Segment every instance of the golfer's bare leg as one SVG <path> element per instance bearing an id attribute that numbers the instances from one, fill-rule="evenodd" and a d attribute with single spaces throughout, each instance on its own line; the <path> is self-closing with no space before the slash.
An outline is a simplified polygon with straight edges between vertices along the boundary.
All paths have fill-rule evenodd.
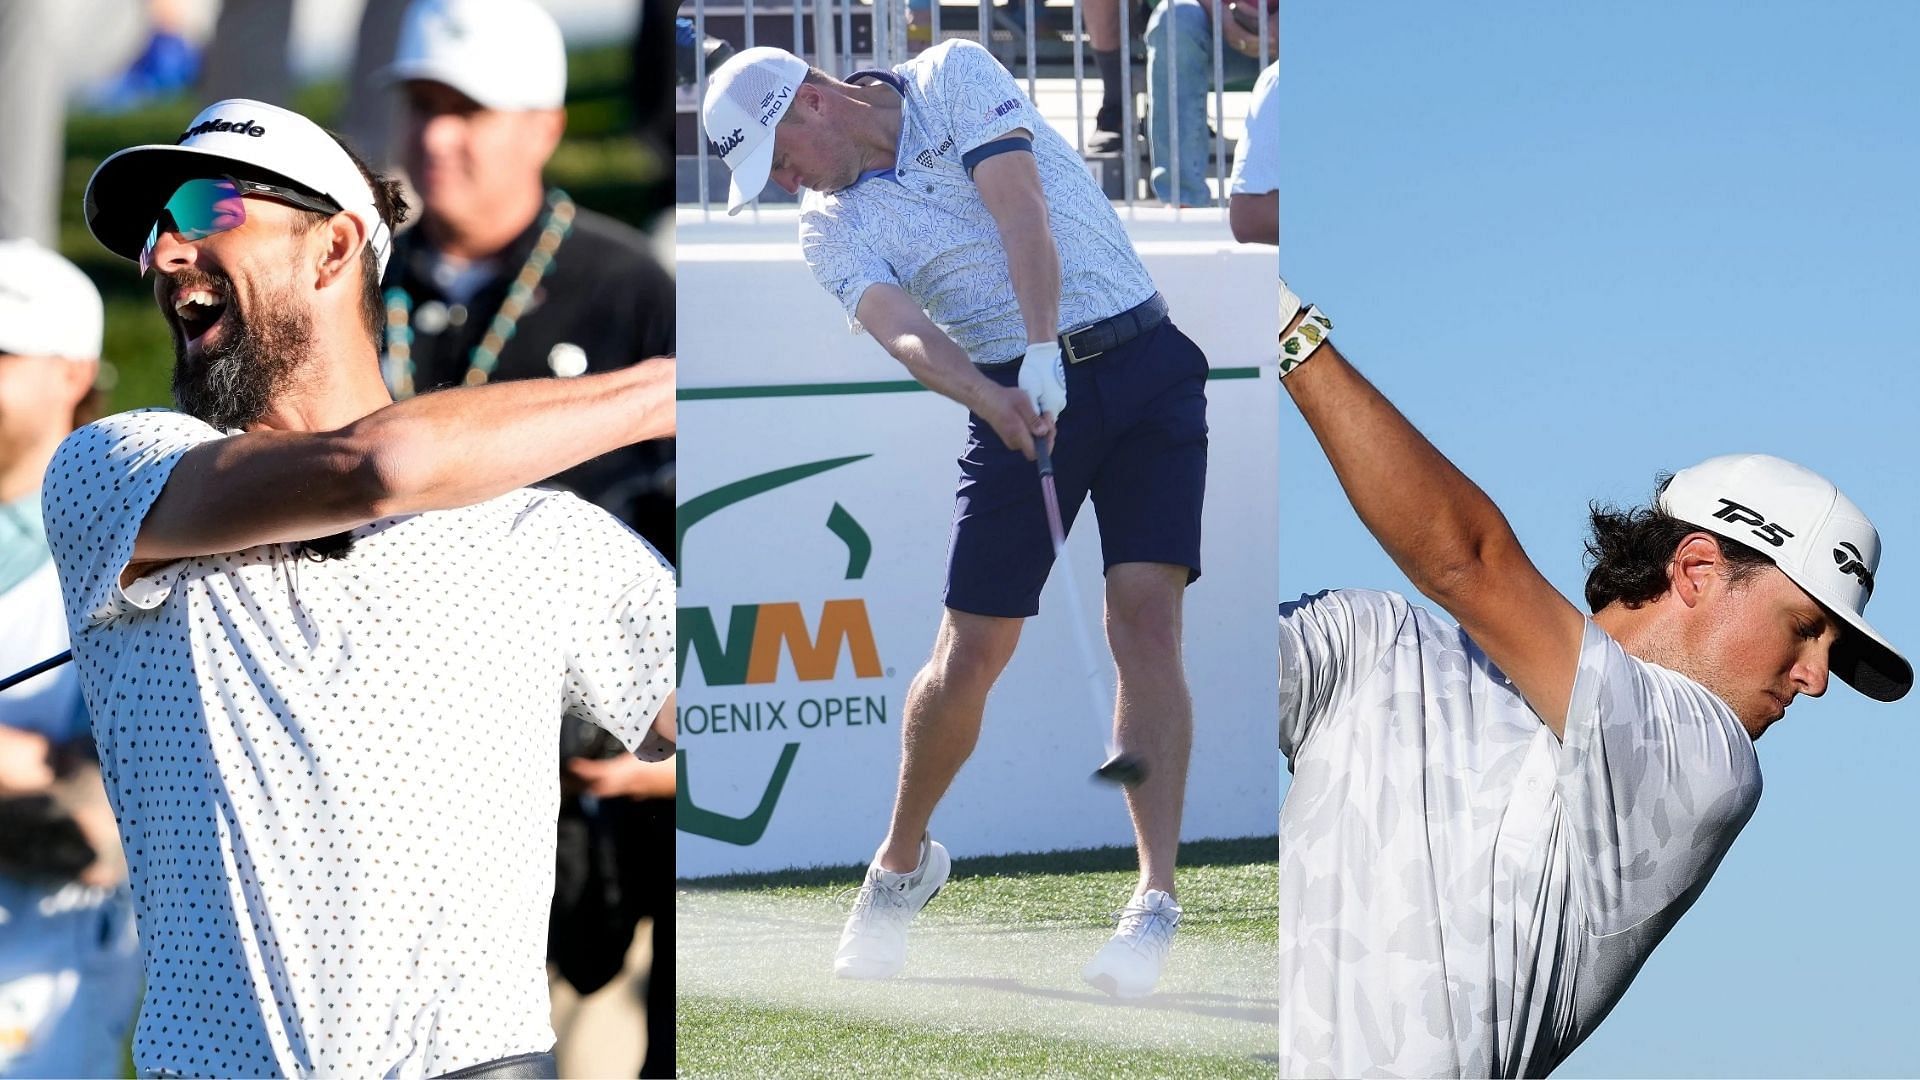
<path id="1" fill-rule="evenodd" d="M 1116 733 L 1119 746 L 1145 763 L 1146 779 L 1125 792 L 1140 851 L 1140 890 L 1158 889 L 1175 896 L 1174 875 L 1192 736 L 1192 708 L 1181 655 L 1181 616 L 1188 569 L 1159 563 L 1125 563 L 1112 566 L 1106 575 L 1107 635 L 1117 669 Z"/>
<path id="2" fill-rule="evenodd" d="M 987 695 L 1012 656 L 1024 620 L 963 613 L 946 608 L 931 658 L 913 680 L 905 705 L 902 726 L 903 755 L 893 816 L 878 862 L 886 871 L 905 872 L 916 868 L 922 838 L 936 806 L 977 743 Z"/>

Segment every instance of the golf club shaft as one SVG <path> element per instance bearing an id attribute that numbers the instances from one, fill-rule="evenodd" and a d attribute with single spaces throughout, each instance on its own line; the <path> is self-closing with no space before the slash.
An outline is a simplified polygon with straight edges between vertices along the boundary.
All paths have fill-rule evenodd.
<path id="1" fill-rule="evenodd" d="M 0 691 L 3 691 L 71 661 L 73 653 L 69 650 L 58 655 L 39 662 L 25 669 L 0 679 Z"/>
<path id="2" fill-rule="evenodd" d="M 1067 593 L 1072 625 L 1085 672 L 1085 682 L 1092 712 L 1100 729 L 1102 743 L 1110 759 L 1117 751 L 1112 736 L 1112 715 L 1100 674 L 1100 661 L 1084 623 L 1082 601 L 1066 549 L 1066 535 L 1059 506 L 1051 457 L 1043 440 L 1035 440 L 1035 447 L 1043 497 L 1055 558 L 1055 564 Z"/>

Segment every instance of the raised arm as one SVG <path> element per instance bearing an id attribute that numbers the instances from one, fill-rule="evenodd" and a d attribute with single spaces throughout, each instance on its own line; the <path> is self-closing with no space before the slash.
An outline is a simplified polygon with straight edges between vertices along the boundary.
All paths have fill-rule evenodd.
<path id="1" fill-rule="evenodd" d="M 982 374 L 972 363 L 963 349 L 931 321 L 919 304 L 897 285 L 875 284 L 866 288 L 858 303 L 856 315 L 863 327 L 924 386 L 964 405 L 988 422 L 1007 445 L 1033 459 L 1033 438 L 1052 436 L 1052 424 L 1036 414 L 1028 395 L 1016 387 L 1001 386 Z"/>
<path id="2" fill-rule="evenodd" d="M 1449 612 L 1519 690 L 1555 735 L 1562 736 L 1584 632 L 1584 617 L 1537 571 L 1496 505 L 1429 442 L 1327 341 L 1284 379 L 1284 385 L 1322 447 L 1358 516 L 1416 588 Z M 1285 328 L 1290 333 L 1302 316 L 1296 315 Z"/>
<path id="3" fill-rule="evenodd" d="M 435 392 L 387 406 L 339 430 L 324 432 L 250 432 L 201 444 L 182 456 L 141 525 L 128 575 L 153 564 L 271 543 L 315 539 L 387 516 L 470 505 L 532 483 L 624 445 L 674 434 L 675 360 L 658 358 L 617 371 L 568 379 L 528 380 Z"/>

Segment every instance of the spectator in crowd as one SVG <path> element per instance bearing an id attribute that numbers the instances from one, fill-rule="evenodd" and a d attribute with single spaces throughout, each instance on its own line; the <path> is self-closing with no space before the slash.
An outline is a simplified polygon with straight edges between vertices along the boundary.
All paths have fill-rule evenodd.
<path id="1" fill-rule="evenodd" d="M 1146 26 L 1151 186 L 1156 198 L 1183 206 L 1209 206 L 1215 203 L 1206 181 L 1212 147 L 1208 124 L 1209 91 L 1214 89 L 1213 36 L 1216 21 L 1222 36 L 1222 75 L 1229 82 L 1256 77 L 1261 68 L 1261 59 L 1278 56 L 1278 0 L 1168 0 L 1156 7 Z M 1259 32 L 1262 1 L 1267 5 L 1265 46 Z"/>
<path id="2" fill-rule="evenodd" d="M 1279 111 L 1276 103 L 1279 67 L 1277 60 L 1262 72 L 1255 84 L 1246 121 L 1246 134 L 1237 147 L 1228 185 L 1229 197 L 1229 224 L 1236 241 L 1278 245 L 1279 161 Z"/>
<path id="3" fill-rule="evenodd" d="M 674 286 L 637 231 L 579 206 L 567 193 L 544 182 L 542 172 L 565 127 L 566 54 L 559 27 L 534 0 L 416 0 L 406 15 L 395 60 L 385 73 L 405 94 L 406 119 L 401 157 L 422 205 L 420 224 L 400 237 L 386 279 L 387 326 L 383 363 L 390 389 L 400 398 L 439 387 L 530 377 L 571 376 L 621 367 L 673 350 Z M 556 477 L 556 482 L 626 519 L 672 560 L 671 442 L 611 454 Z"/>
<path id="4" fill-rule="evenodd" d="M 1095 130 L 1086 147 L 1090 153 L 1118 153 L 1122 146 L 1121 130 L 1124 116 L 1122 98 L 1122 65 L 1126 60 L 1127 54 L 1120 39 L 1119 7 L 1122 0 L 1085 0 L 1081 7 L 1084 26 L 1102 85 L 1102 99 L 1095 115 Z"/>
<path id="5" fill-rule="evenodd" d="M 146 0 L 146 41 L 125 69 L 88 94 L 89 104 L 96 109 L 116 112 L 142 107 L 162 98 L 185 91 L 195 83 L 201 73 L 202 49 L 188 37 L 188 13 L 186 0 Z M 246 7 L 237 3 L 228 7 Z M 256 49 L 258 42 L 248 42 Z"/>
<path id="6" fill-rule="evenodd" d="M 93 752 L 78 682 L 72 667 L 58 667 L 0 692 L 0 1076 L 119 1076 L 122 1050 L 137 1012 L 142 968 L 117 832 Z M 57 446 L 95 404 L 94 383 L 102 341 L 103 303 L 89 279 L 69 261 L 29 240 L 0 241 L 0 677 L 67 650 L 67 630 L 58 578 L 46 540 L 40 502 L 42 478 Z"/>

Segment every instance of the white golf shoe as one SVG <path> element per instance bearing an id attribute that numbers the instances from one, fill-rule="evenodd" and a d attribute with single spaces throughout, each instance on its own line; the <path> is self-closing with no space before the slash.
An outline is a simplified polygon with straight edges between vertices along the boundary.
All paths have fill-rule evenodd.
<path id="1" fill-rule="evenodd" d="M 1160 890 L 1150 890 L 1143 895 L 1136 895 L 1125 908 L 1116 913 L 1119 923 L 1114 935 L 1082 970 L 1082 978 L 1092 986 L 1118 998 L 1140 998 L 1152 993 L 1163 968 L 1182 910 L 1168 894 Z"/>
<path id="2" fill-rule="evenodd" d="M 918 868 L 904 874 L 884 870 L 876 862 L 870 865 L 840 939 L 834 966 L 835 977 L 868 980 L 886 979 L 898 973 L 905 965 L 907 932 L 910 923 L 947 881 L 950 869 L 949 855 L 941 844 L 923 838 Z"/>

